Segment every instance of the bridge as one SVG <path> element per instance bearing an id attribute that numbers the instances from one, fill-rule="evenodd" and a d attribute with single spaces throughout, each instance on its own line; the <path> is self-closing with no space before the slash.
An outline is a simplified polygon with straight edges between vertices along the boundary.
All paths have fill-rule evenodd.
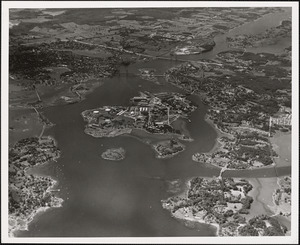
<path id="1" fill-rule="evenodd" d="M 75 39 L 74 42 L 80 43 L 86 45 L 94 46 L 102 48 L 119 52 L 123 52 L 139 56 L 149 58 L 155 59 L 170 60 L 174 60 L 173 58 L 162 56 L 156 56 L 139 53 L 135 52 L 122 48 L 117 48 L 105 45 L 100 44 L 86 43 L 88 42 L 79 41 Z M 197 61 L 197 63 L 209 65 L 210 64 L 221 66 L 223 66 L 224 65 L 219 63 L 213 62 L 211 62 Z M 189 62 L 193 60 L 183 59 L 178 59 L 176 56 L 175 60 L 178 61 L 185 62 Z"/>

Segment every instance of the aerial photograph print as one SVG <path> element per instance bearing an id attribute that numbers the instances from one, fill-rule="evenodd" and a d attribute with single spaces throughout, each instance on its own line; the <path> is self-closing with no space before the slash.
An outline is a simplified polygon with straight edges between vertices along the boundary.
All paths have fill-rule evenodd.
<path id="1" fill-rule="evenodd" d="M 8 1 L 2 3 L 1 106 L 1 241 L 9 243 L 76 243 L 80 242 L 97 243 L 250 243 L 264 244 L 272 243 L 298 244 L 299 166 L 299 27 L 298 2 L 263 2 L 241 1 L 232 2 L 196 1 L 141 1 Z"/>

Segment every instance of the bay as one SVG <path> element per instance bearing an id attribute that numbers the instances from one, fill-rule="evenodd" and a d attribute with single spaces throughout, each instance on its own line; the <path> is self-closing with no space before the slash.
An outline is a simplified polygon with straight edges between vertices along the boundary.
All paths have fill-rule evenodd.
<path id="1" fill-rule="evenodd" d="M 104 84 L 98 88 L 83 101 L 77 104 L 51 107 L 44 109 L 45 114 L 56 126 L 46 131 L 45 135 L 52 135 L 57 141 L 62 153 L 61 158 L 56 162 L 39 167 L 36 171 L 45 174 L 49 174 L 59 181 L 58 188 L 58 195 L 64 199 L 63 207 L 52 209 L 42 214 L 31 223 L 28 231 L 20 231 L 17 236 L 36 237 L 118 237 L 129 236 L 133 237 L 170 236 L 211 236 L 215 235 L 215 229 L 207 225 L 201 224 L 191 227 L 185 223 L 172 218 L 169 212 L 162 209 L 161 200 L 171 195 L 166 188 L 166 181 L 181 179 L 181 185 L 180 191 L 184 191 L 186 179 L 197 176 L 210 177 L 219 175 L 219 169 L 210 166 L 202 165 L 192 161 L 191 156 L 196 152 L 208 152 L 215 144 L 217 133 L 204 119 L 207 109 L 197 98 L 192 99 L 200 106 L 191 116 L 191 123 L 187 123 L 187 128 L 194 141 L 186 143 L 186 150 L 173 158 L 164 160 L 155 158 L 154 151 L 147 145 L 132 137 L 100 138 L 94 138 L 84 133 L 85 123 L 80 115 L 82 111 L 106 105 L 129 105 L 129 98 L 138 95 L 139 91 L 159 92 L 168 91 L 181 92 L 178 88 L 166 83 L 160 78 L 162 85 L 157 85 L 136 76 L 139 68 L 155 68 L 158 74 L 163 74 L 167 69 L 181 63 L 177 61 L 155 60 L 148 62 L 140 62 L 126 67 L 121 67 L 120 75 L 106 80 Z M 268 169 L 237 171 L 226 171 L 223 176 L 240 177 L 271 177 L 290 173 L 290 167 L 279 169 Z M 118 162 L 107 161 L 100 157 L 101 153 L 108 148 L 116 148 L 123 147 L 126 151 L 126 158 Z M 217 44 L 213 51 L 204 54 L 184 57 L 188 59 L 195 60 L 203 58 L 214 58 L 217 52 L 223 51 L 228 49 L 224 42 L 226 35 L 216 36 Z M 266 23 L 265 28 L 276 25 L 271 21 L 258 20 L 247 25 L 253 25 L 251 30 L 259 27 L 261 32 L 261 22 Z M 273 14 L 269 18 L 279 20 L 277 14 Z"/>

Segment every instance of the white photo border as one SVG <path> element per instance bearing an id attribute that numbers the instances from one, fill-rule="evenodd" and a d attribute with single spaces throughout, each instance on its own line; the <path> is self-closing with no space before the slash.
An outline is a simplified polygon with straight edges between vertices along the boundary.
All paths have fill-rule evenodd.
<path id="1" fill-rule="evenodd" d="M 299 26 L 299 4 L 297 1 L 275 2 L 268 1 L 264 2 L 258 1 L 157 1 L 6 1 L 2 1 L 1 23 L 2 27 L 1 44 L 1 145 L 1 239 L 3 243 L 107 243 L 120 243 L 129 244 L 136 243 L 151 244 L 155 243 L 178 244 L 185 244 L 183 243 L 196 244 L 218 243 L 225 244 L 252 244 L 256 243 L 261 244 L 298 244 L 299 193 L 299 113 Z M 81 238 L 74 237 L 62 238 L 46 237 L 48 238 L 17 238 L 8 236 L 8 131 L 9 126 L 8 119 L 9 104 L 8 99 L 8 78 L 9 16 L 9 8 L 115 8 L 121 8 L 182 7 L 292 7 L 292 194 L 292 222 L 291 236 L 281 237 L 185 237 L 142 237 L 138 238 L 122 237 L 105 237 L 93 238 L 89 237 Z"/>

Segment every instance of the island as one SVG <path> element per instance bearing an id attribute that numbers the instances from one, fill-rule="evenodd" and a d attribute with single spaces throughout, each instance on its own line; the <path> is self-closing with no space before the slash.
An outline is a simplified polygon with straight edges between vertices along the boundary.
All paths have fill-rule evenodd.
<path id="1" fill-rule="evenodd" d="M 87 124 L 85 128 L 85 133 L 94 137 L 115 137 L 121 135 L 130 134 L 134 128 L 152 134 L 173 136 L 184 141 L 193 141 L 189 136 L 182 134 L 180 130 L 174 128 L 171 124 L 179 118 L 188 118 L 190 115 L 197 107 L 183 95 L 178 93 L 169 93 L 165 92 L 152 94 L 152 93 L 146 91 L 144 92 L 140 92 L 140 96 L 133 97 L 130 101 L 131 106 L 106 106 L 84 111 L 81 114 Z M 163 141 L 153 145 L 153 149 L 157 152 L 157 157 L 162 158 L 173 156 L 184 150 L 184 145 L 172 138 L 171 140 Z"/>
<path id="2" fill-rule="evenodd" d="M 108 149 L 101 154 L 101 157 L 106 160 L 117 161 L 123 160 L 125 158 L 125 154 L 127 152 L 121 147 L 119 148 L 114 148 Z"/>
<path id="3" fill-rule="evenodd" d="M 133 129 L 138 129 L 152 134 L 169 135 L 184 141 L 193 141 L 189 136 L 185 135 L 179 130 L 174 128 L 171 124 L 179 118 L 188 118 L 190 115 L 197 107 L 183 95 L 178 93 L 164 93 L 166 92 L 151 94 L 153 93 L 145 92 L 140 92 L 140 96 L 133 97 L 130 101 L 131 105 L 130 107 L 120 106 L 106 106 L 84 111 L 81 114 L 87 124 L 84 131 L 87 134 L 97 138 L 102 137 L 115 137 L 121 135 L 127 135 L 131 133 Z M 149 143 L 155 151 L 158 158 L 168 158 L 174 156 L 184 150 L 185 146 L 177 140 L 173 139 L 166 140 L 156 143 Z"/>
<path id="4" fill-rule="evenodd" d="M 178 141 L 174 139 L 170 139 L 172 140 L 161 141 L 156 144 L 153 144 L 153 147 L 156 153 L 157 153 L 156 156 L 158 158 L 169 158 L 181 152 L 185 149 L 185 146 L 181 143 Z"/>
<path id="5" fill-rule="evenodd" d="M 169 93 L 165 92 L 152 94 L 146 91 L 140 93 L 140 96 L 133 97 L 131 100 L 131 106 L 127 107 L 123 106 L 106 106 L 84 111 L 81 115 L 87 123 L 85 130 L 86 133 L 94 137 L 114 137 L 122 134 L 126 134 L 130 133 L 132 129 L 142 129 L 150 133 L 157 134 L 162 134 L 171 133 L 180 135 L 180 131 L 175 129 L 170 125 L 180 117 L 187 118 L 197 107 L 190 101 L 186 99 L 186 96 L 178 93 Z"/>
<path id="6" fill-rule="evenodd" d="M 145 80 L 147 80 L 153 82 L 157 84 L 161 84 L 158 82 L 157 75 L 155 75 L 156 70 L 154 69 L 146 68 L 142 68 L 140 69 L 139 70 L 140 74 L 138 75 Z"/>

